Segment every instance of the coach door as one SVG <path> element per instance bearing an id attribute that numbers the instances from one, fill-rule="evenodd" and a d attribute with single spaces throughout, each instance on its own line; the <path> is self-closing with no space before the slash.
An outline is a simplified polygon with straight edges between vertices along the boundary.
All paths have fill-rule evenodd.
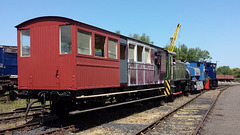
<path id="1" fill-rule="evenodd" d="M 127 73 L 127 43 L 126 39 L 120 38 L 120 83 L 123 85 L 127 84 L 128 81 L 127 76 L 128 76 Z"/>
<path id="2" fill-rule="evenodd" d="M 30 80 L 32 84 L 33 89 L 58 89 L 59 85 L 58 84 L 59 81 L 58 76 L 58 61 L 57 56 L 60 54 L 58 53 L 59 47 L 59 39 L 59 35 L 55 33 L 60 29 L 57 25 L 52 25 L 50 26 L 46 26 L 36 27 L 32 28 L 30 32 L 32 37 L 31 38 L 31 45 L 32 43 L 30 50 L 31 50 L 31 54 L 32 64 Z"/>
<path id="3" fill-rule="evenodd" d="M 74 51 L 72 51 L 74 47 L 73 48 L 74 42 L 72 34 L 72 25 L 62 25 L 60 26 L 59 27 L 59 43 L 59 50 L 58 54 L 59 56 L 58 58 L 59 64 L 58 70 L 57 68 L 59 83 L 59 89 L 62 90 L 66 90 L 73 89 L 75 85 L 75 79 L 76 79 L 74 74 L 76 66 L 74 60 Z M 60 52 L 60 56 L 59 54 Z"/>

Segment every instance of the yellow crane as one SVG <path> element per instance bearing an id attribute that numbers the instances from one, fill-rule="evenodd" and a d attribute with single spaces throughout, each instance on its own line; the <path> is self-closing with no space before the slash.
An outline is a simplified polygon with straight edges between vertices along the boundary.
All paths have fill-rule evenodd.
<path id="1" fill-rule="evenodd" d="M 168 50 L 172 52 L 173 52 L 177 38 L 179 32 L 180 26 L 181 28 L 181 24 L 180 22 L 177 26 L 177 27 L 172 36 L 171 38 L 170 36 L 170 42 L 171 40 L 169 47 L 168 45 Z M 180 48 L 179 47 L 179 49 L 180 49 Z"/>

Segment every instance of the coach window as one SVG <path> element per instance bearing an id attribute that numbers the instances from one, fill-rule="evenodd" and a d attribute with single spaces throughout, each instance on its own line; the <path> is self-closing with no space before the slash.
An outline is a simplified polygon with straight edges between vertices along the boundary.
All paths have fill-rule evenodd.
<path id="1" fill-rule="evenodd" d="M 60 26 L 60 54 L 70 54 L 71 52 L 71 25 L 67 25 L 63 26 Z"/>
<path id="2" fill-rule="evenodd" d="M 117 59 L 117 40 L 116 40 L 109 38 L 108 43 L 108 54 L 109 58 Z"/>
<path id="3" fill-rule="evenodd" d="M 125 52 L 126 54 L 126 46 L 122 45 L 120 45 L 120 58 L 121 60 L 125 60 L 126 58 L 125 59 L 126 55 Z"/>
<path id="4" fill-rule="evenodd" d="M 198 67 L 200 67 L 200 63 L 198 61 L 197 66 Z"/>
<path id="5" fill-rule="evenodd" d="M 78 36 L 77 34 L 78 42 L 78 53 L 80 54 L 91 55 L 91 33 L 89 32 L 84 31 L 80 30 L 78 30 Z"/>
<path id="6" fill-rule="evenodd" d="M 104 53 L 105 45 L 105 38 L 106 37 L 102 36 L 95 34 L 95 56 L 104 57 L 105 57 Z"/>
<path id="7" fill-rule="evenodd" d="M 135 61 L 135 45 L 129 44 L 129 49 L 128 53 L 129 51 L 128 55 L 129 61 Z"/>
<path id="8" fill-rule="evenodd" d="M 141 46 L 137 46 L 137 60 L 138 62 L 142 62 L 142 55 L 143 47 Z"/>
<path id="9" fill-rule="evenodd" d="M 21 37 L 21 55 L 22 57 L 26 56 L 30 56 L 30 30 L 28 29 L 26 30 L 22 30 L 20 31 L 21 35 L 20 33 Z"/>
<path id="10" fill-rule="evenodd" d="M 150 49 L 149 48 L 145 48 L 145 63 L 150 63 Z"/>

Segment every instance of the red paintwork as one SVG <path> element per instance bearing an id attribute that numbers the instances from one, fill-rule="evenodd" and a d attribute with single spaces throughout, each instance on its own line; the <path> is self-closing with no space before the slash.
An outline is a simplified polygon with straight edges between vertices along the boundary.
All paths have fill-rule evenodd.
<path id="1" fill-rule="evenodd" d="M 181 92 L 173 93 L 174 97 L 176 95 L 182 94 L 182 91 L 179 91 Z"/>
<path id="2" fill-rule="evenodd" d="M 230 80 L 234 80 L 234 75 L 217 75 L 217 79 Z"/>
<path id="3" fill-rule="evenodd" d="M 158 69 L 158 83 L 164 83 L 164 82 L 166 75 L 166 62 L 167 64 L 166 59 L 167 55 L 166 57 L 167 54 L 165 53 L 167 52 L 161 51 L 161 58 L 160 56 L 161 62 L 160 67 Z"/>
<path id="4" fill-rule="evenodd" d="M 208 90 L 209 90 L 209 79 L 207 79 L 207 81 L 205 85 L 205 89 Z"/>
<path id="5" fill-rule="evenodd" d="M 136 84 L 136 68 L 135 70 L 136 65 L 132 62 L 128 64 L 129 69 L 127 69 L 131 72 L 129 72 L 130 76 L 130 80 L 128 81 L 130 81 L 130 85 L 132 85 Z"/>
<path id="6" fill-rule="evenodd" d="M 21 57 L 18 55 L 18 74 L 19 78 L 18 87 L 20 89 L 53 90 L 74 90 L 95 88 L 118 87 L 120 86 L 120 73 L 119 52 L 116 59 L 112 59 L 108 58 L 108 42 L 108 38 L 116 39 L 118 41 L 117 46 L 117 50 L 119 50 L 119 37 L 117 34 L 109 32 L 105 30 L 98 28 L 85 24 L 79 22 L 71 19 L 60 17 L 40 17 L 24 22 L 16 27 L 18 30 L 18 54 L 20 53 L 20 29 L 30 29 L 31 51 L 31 57 Z M 92 55 L 83 55 L 77 54 L 77 29 L 81 29 L 92 33 Z M 60 54 L 59 45 L 59 26 L 67 24 L 71 24 L 72 52 L 71 54 Z M 98 57 L 94 57 L 94 34 L 98 34 L 106 37 L 105 48 L 105 54 L 106 58 Z M 57 77 L 56 75 L 57 70 L 59 75 Z"/>
<path id="7" fill-rule="evenodd" d="M 137 78 L 138 82 L 138 85 L 143 85 L 144 83 L 144 70 L 143 70 L 145 65 L 141 64 L 136 64 L 137 66 L 137 70 L 138 74 Z"/>
<path id="8" fill-rule="evenodd" d="M 148 84 L 153 84 L 154 82 L 154 66 L 149 64 L 146 64 L 145 67 L 145 83 Z"/>

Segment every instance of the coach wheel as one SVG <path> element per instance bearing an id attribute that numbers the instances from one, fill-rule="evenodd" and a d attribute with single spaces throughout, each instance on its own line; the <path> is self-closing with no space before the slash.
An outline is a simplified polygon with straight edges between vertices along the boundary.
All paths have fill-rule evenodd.
<path id="1" fill-rule="evenodd" d="M 118 103 L 122 102 L 126 102 L 126 96 L 122 95 L 116 95 L 116 99 Z"/>
<path id="2" fill-rule="evenodd" d="M 63 118 L 68 116 L 69 115 L 69 111 L 65 108 L 57 107 L 52 107 L 52 110 L 51 110 L 54 115 L 55 113 L 58 117 Z"/>
<path id="3" fill-rule="evenodd" d="M 166 97 L 162 100 L 166 103 L 169 103 L 170 102 L 168 97 Z"/>
<path id="4" fill-rule="evenodd" d="M 173 102 L 174 100 L 174 96 L 172 95 L 170 95 L 168 96 L 164 99 L 165 104 L 166 103 Z"/>
<path id="5" fill-rule="evenodd" d="M 103 106 L 106 104 L 106 99 L 107 101 L 106 97 L 101 97 L 97 99 L 95 100 L 97 101 L 92 102 L 92 106 L 94 107 L 98 107 Z"/>
<path id="6" fill-rule="evenodd" d="M 168 98 L 169 102 L 173 102 L 174 100 L 174 96 L 172 95 L 171 94 Z"/>
<path id="7" fill-rule="evenodd" d="M 64 109 L 57 111 L 56 115 L 60 117 L 60 118 L 64 118 L 68 116 L 69 115 L 69 111 L 67 109 Z"/>
<path id="8" fill-rule="evenodd" d="M 212 90 L 213 89 L 212 84 L 209 84 L 209 89 Z"/>
<path id="9" fill-rule="evenodd" d="M 70 105 L 69 107 L 68 104 L 63 101 L 59 101 L 61 102 L 54 103 L 52 104 L 51 109 L 51 113 L 55 114 L 61 118 L 66 117 L 69 115 L 69 109 Z"/>
<path id="10" fill-rule="evenodd" d="M 17 93 L 13 90 L 12 89 L 9 93 L 9 99 L 12 101 L 16 100 L 17 96 Z"/>
<path id="11" fill-rule="evenodd" d="M 163 106 L 164 105 L 164 101 L 161 99 L 160 101 L 160 105 Z"/>
<path id="12" fill-rule="evenodd" d="M 44 121 L 44 116 L 41 115 L 39 116 L 40 120 L 40 125 L 43 125 Z"/>

